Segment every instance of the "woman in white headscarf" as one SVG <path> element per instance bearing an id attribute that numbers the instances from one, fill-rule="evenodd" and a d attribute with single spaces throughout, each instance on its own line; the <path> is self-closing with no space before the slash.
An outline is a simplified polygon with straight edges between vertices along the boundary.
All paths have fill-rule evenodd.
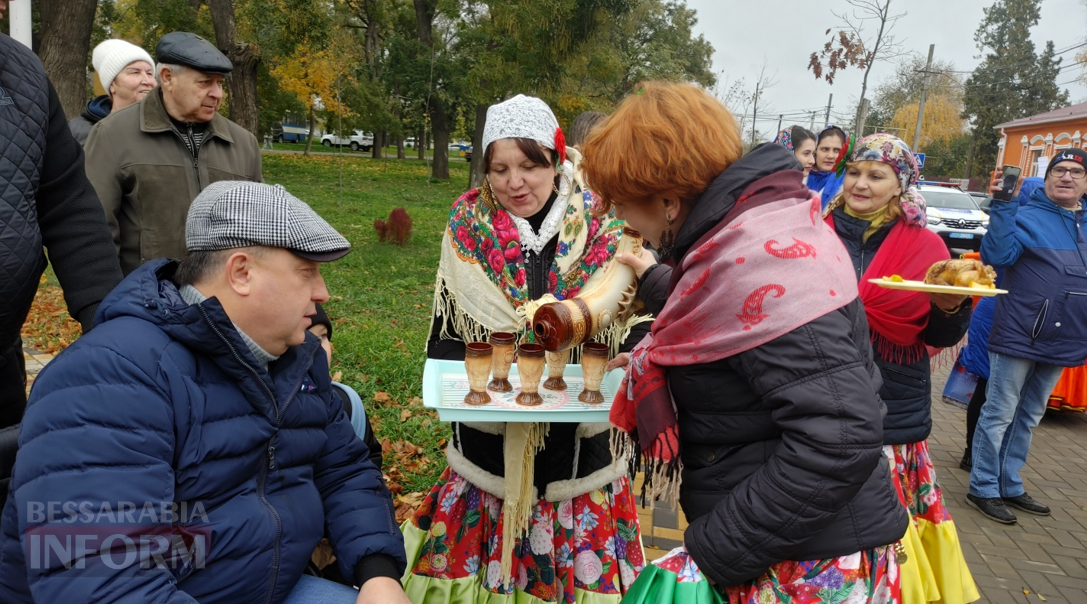
<path id="1" fill-rule="evenodd" d="M 628 460 L 612 458 L 608 424 L 551 424 L 544 431 L 529 424 L 455 424 L 447 454 L 449 466 L 415 515 L 402 525 L 410 564 L 403 583 L 412 602 L 618 602 L 644 565 L 636 506 L 627 476 Z M 453 204 L 442 245 L 428 353 L 429 358 L 464 359 L 466 343 L 486 340 L 492 332 L 512 332 L 525 342 L 534 338 L 525 321 L 540 298 L 549 294 L 560 300 L 575 297 L 592 275 L 603 268 L 614 254 L 623 224 L 611 213 L 594 217 L 595 199 L 578 175 L 579 152 L 567 146 L 554 114 L 542 100 L 520 95 L 489 108 L 483 142 L 485 181 L 480 189 L 467 192 Z M 597 337 L 618 352 L 625 341 L 636 342 L 649 326 L 636 319 L 614 326 Z M 519 501 L 522 487 L 535 495 Z"/>

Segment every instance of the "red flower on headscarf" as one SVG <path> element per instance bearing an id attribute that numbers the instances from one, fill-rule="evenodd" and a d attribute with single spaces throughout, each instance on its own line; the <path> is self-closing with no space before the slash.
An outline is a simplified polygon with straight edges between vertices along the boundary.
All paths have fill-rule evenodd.
<path id="1" fill-rule="evenodd" d="M 477 246 L 477 242 L 468 228 L 462 225 L 459 225 L 456 230 L 456 238 L 467 250 L 474 251 Z"/>
<path id="2" fill-rule="evenodd" d="M 564 134 L 561 129 L 561 127 L 557 127 L 555 134 L 555 142 L 556 150 L 559 155 L 559 162 L 562 163 L 566 161 L 566 144 Z"/>
<path id="3" fill-rule="evenodd" d="M 518 264 L 523 261 L 523 255 L 521 251 L 520 245 L 513 241 L 511 241 L 506 247 L 504 251 L 505 258 L 509 263 Z"/>
<path id="4" fill-rule="evenodd" d="M 496 248 L 492 248 L 487 254 L 487 258 L 490 268 L 496 273 L 501 273 L 504 267 L 505 261 L 502 252 Z"/>
<path id="5" fill-rule="evenodd" d="M 517 270 L 515 277 L 515 284 L 519 287 L 524 287 L 526 280 L 526 271 L 523 267 Z"/>

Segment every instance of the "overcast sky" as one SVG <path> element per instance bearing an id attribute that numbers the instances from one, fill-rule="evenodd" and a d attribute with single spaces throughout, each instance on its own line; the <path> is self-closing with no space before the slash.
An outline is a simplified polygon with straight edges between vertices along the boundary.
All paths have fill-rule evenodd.
<path id="1" fill-rule="evenodd" d="M 851 68 L 838 73 L 833 86 L 815 78 L 806 67 L 811 53 L 820 49 L 827 39 L 824 31 L 839 24 L 832 12 L 841 12 L 849 8 L 844 0 L 805 1 L 789 0 L 686 0 L 688 6 L 697 11 L 699 21 L 694 33 L 703 35 L 714 47 L 713 70 L 731 80 L 742 78 L 752 89 L 765 60 L 768 72 L 777 83 L 768 90 L 763 101 L 771 121 L 759 121 L 759 130 L 769 136 L 777 124 L 777 115 L 819 108 L 816 129 L 822 125 L 829 94 L 834 94 L 831 123 L 849 121 L 860 95 L 863 71 Z M 908 13 L 897 22 L 894 32 L 908 50 L 926 57 L 929 44 L 936 44 L 934 60 L 953 61 L 956 70 L 972 70 L 980 61 L 973 36 L 991 0 L 893 0 L 891 8 Z M 1059 50 L 1087 41 L 1087 11 L 1082 0 L 1043 0 L 1039 24 L 1031 32 L 1038 51 L 1050 39 Z M 869 79 L 869 91 L 894 72 L 893 64 L 877 63 Z M 1087 88 L 1077 83 L 1062 86 L 1070 91 L 1072 103 L 1087 100 Z M 1058 84 L 1074 80 L 1081 68 L 1072 66 L 1058 75 Z M 1063 66 L 1075 62 L 1074 55 L 1083 48 L 1063 53 Z M 807 127 L 810 118 L 792 120 Z"/>

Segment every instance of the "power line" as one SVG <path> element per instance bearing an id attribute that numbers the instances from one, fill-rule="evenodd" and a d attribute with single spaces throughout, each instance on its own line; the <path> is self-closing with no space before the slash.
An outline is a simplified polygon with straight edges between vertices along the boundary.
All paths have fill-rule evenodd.
<path id="1" fill-rule="evenodd" d="M 1066 48 L 1059 51 L 1055 51 L 1054 56 L 1059 56 L 1073 50 L 1087 46 L 1087 42 L 1083 42 Z M 1024 59 L 1024 60 L 1009 65 L 1006 67 L 1014 67 L 1022 65 L 1033 64 L 1035 60 L 1028 60 Z M 972 74 L 975 71 L 947 70 L 942 70 L 942 73 Z"/>

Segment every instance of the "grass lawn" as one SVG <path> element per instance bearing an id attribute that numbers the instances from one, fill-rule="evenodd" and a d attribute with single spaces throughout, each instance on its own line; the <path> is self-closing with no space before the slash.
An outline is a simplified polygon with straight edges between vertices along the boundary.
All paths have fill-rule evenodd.
<path id="1" fill-rule="evenodd" d="M 273 150 L 284 151 L 294 151 L 301 152 L 305 150 L 305 143 L 284 143 L 272 143 Z M 352 151 L 348 146 L 342 147 L 344 156 L 353 156 L 370 158 L 373 151 Z M 336 147 L 325 147 L 318 141 L 314 142 L 310 152 L 327 152 L 336 153 L 340 150 Z M 458 150 L 449 150 L 449 157 L 450 163 L 465 161 Z M 394 145 L 383 148 L 386 158 L 396 159 L 397 147 Z M 418 159 L 418 150 L 412 147 L 405 147 L 406 159 Z M 427 149 L 425 155 L 428 160 L 434 157 L 434 149 Z"/>
<path id="2" fill-rule="evenodd" d="M 338 157 L 264 154 L 263 165 L 266 182 L 282 185 L 309 204 L 351 241 L 353 251 L 345 258 L 322 268 L 332 298 L 326 308 L 334 324 L 333 374 L 361 394 L 379 440 L 389 440 L 385 455 L 385 470 L 395 490 L 402 485 L 405 502 L 414 503 L 413 493 L 428 490 L 445 466 L 444 447 L 450 429 L 421 403 L 421 382 L 440 242 L 452 201 L 465 190 L 469 172 L 467 162 L 450 162 L 451 181 L 430 181 L 426 165 L 417 161 L 376 160 L 344 153 L 342 197 Z M 27 327 L 27 345 L 54 350 L 65 346 L 63 305 L 51 270 L 44 281 Z M 372 222 L 403 206 L 413 219 L 413 236 L 403 247 L 379 243 Z"/>

